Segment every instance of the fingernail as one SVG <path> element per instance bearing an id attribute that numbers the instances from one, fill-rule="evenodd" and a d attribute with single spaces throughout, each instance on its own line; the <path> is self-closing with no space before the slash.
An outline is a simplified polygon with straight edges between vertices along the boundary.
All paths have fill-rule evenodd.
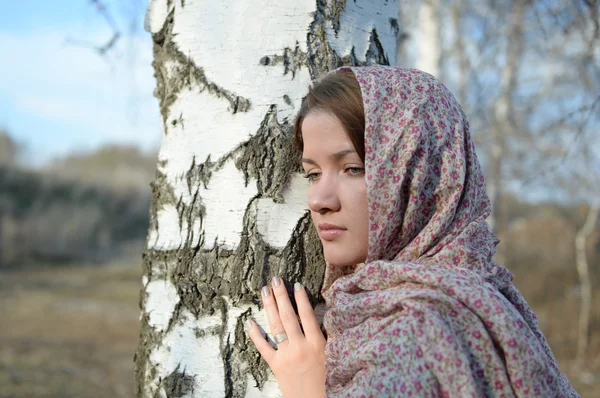
<path id="1" fill-rule="evenodd" d="M 294 285 L 294 290 L 298 291 L 302 289 L 303 286 L 298 282 L 297 281 Z"/>
<path id="2" fill-rule="evenodd" d="M 267 297 L 269 296 L 270 292 L 270 290 L 268 286 L 264 286 L 261 290 L 261 292 L 262 296 L 266 298 Z"/>
<path id="3" fill-rule="evenodd" d="M 247 319 L 245 323 L 246 325 L 246 329 L 249 330 L 250 330 L 250 329 L 252 326 L 252 320 L 248 319 Z"/>
<path id="4" fill-rule="evenodd" d="M 281 278 L 278 277 L 278 276 L 275 276 L 274 278 L 273 276 L 272 283 L 274 287 L 279 287 L 281 283 Z"/>

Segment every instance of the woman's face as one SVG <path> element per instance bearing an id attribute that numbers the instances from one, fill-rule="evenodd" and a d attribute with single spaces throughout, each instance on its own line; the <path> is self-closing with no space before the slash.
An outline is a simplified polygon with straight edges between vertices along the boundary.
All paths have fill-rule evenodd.
<path id="1" fill-rule="evenodd" d="M 320 111 L 312 111 L 302 121 L 302 135 L 304 146 L 302 163 L 307 177 L 310 181 L 308 196 L 309 205 L 313 222 L 323 245 L 325 260 L 332 265 L 341 266 L 360 264 L 366 260 L 368 245 L 368 212 L 365 177 L 365 167 L 338 118 L 328 113 Z"/>

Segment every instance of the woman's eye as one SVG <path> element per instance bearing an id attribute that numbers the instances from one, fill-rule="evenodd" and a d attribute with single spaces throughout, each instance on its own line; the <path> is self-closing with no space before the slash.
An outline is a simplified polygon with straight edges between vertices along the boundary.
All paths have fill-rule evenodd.
<path id="1" fill-rule="evenodd" d="M 364 173 L 365 169 L 361 167 L 350 167 L 345 169 L 348 174 L 352 176 L 362 176 Z"/>
<path id="2" fill-rule="evenodd" d="M 305 178 L 312 182 L 316 180 L 320 175 L 320 173 L 312 172 L 314 173 L 308 173 L 304 175 L 304 179 Z"/>

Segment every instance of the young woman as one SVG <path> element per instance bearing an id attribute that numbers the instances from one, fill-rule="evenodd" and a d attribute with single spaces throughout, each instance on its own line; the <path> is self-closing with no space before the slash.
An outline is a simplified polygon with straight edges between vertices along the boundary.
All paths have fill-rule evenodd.
<path id="1" fill-rule="evenodd" d="M 320 237 L 328 267 L 323 293 L 329 308 L 323 321 L 328 335 L 326 342 L 301 284 L 294 287 L 302 330 L 280 278 L 275 277 L 271 286 L 263 288 L 262 295 L 272 334 L 279 347 L 274 351 L 251 320 L 248 334 L 274 373 L 285 397 L 578 397 L 560 370 L 531 310 L 513 284 L 511 272 L 491 261 L 498 241 L 486 225 L 490 203 L 465 116 L 452 94 L 435 78 L 417 70 L 380 66 L 337 69 L 312 87 L 296 120 L 296 136 L 309 184 L 308 199 L 313 221 Z"/>

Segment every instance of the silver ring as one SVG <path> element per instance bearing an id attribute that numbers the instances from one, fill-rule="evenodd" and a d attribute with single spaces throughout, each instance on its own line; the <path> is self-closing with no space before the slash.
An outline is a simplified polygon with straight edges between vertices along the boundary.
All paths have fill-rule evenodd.
<path id="1" fill-rule="evenodd" d="M 274 340 L 277 344 L 281 344 L 283 342 L 287 340 L 287 336 L 286 333 L 280 333 L 274 336 Z"/>

